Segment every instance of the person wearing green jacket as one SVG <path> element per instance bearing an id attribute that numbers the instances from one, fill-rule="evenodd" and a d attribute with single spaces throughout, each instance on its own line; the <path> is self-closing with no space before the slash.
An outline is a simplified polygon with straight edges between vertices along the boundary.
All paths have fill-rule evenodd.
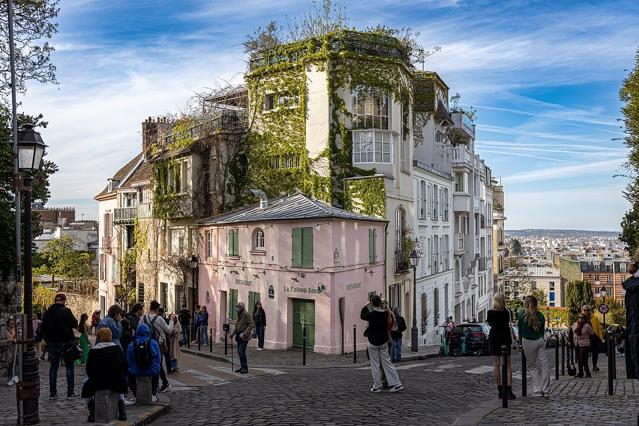
<path id="1" fill-rule="evenodd" d="M 532 367 L 532 375 L 533 397 L 545 397 L 549 396 L 550 390 L 550 371 L 546 351 L 544 338 L 545 323 L 545 319 L 542 313 L 538 311 L 538 302 L 535 296 L 529 295 L 524 300 L 524 310 L 519 312 L 518 325 L 520 338 L 522 342 L 522 347 L 528 362 L 528 366 Z"/>
<path id="2" fill-rule="evenodd" d="M 80 345 L 82 349 L 82 355 L 79 360 L 81 364 L 85 364 L 87 361 L 90 348 L 89 335 L 89 325 L 87 322 L 89 318 L 87 313 L 82 313 L 79 321 L 78 330 L 80 334 Z"/>

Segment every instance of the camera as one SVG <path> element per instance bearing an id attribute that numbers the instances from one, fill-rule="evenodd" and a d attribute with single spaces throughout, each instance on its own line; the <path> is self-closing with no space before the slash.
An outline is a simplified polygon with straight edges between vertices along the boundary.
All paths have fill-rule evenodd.
<path id="1" fill-rule="evenodd" d="M 230 325 L 228 323 L 224 323 L 226 324 L 223 324 L 223 331 L 225 332 L 229 332 L 230 330 Z"/>

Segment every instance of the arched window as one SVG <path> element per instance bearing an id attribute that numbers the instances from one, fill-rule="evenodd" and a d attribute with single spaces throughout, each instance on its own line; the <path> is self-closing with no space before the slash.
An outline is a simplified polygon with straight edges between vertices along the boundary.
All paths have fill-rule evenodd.
<path id="1" fill-rule="evenodd" d="M 435 288 L 434 291 L 433 297 L 434 309 L 434 323 L 432 323 L 436 326 L 439 322 L 440 313 L 439 292 L 439 288 Z"/>
<path id="2" fill-rule="evenodd" d="M 263 251 L 265 250 L 264 239 L 264 233 L 262 229 L 260 228 L 256 228 L 253 232 L 253 239 L 252 237 L 253 244 L 253 250 L 256 251 Z"/>

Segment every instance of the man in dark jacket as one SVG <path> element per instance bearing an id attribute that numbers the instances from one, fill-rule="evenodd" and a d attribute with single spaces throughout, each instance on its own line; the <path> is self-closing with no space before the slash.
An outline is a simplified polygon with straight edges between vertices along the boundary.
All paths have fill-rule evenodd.
<path id="1" fill-rule="evenodd" d="M 393 308 L 393 312 L 395 319 L 394 325 L 391 330 L 391 362 L 394 363 L 401 362 L 402 336 L 403 333 L 407 328 L 405 320 L 401 315 L 398 308 Z"/>
<path id="2" fill-rule="evenodd" d="M 89 352 L 86 367 L 87 379 L 82 388 L 82 398 L 91 398 L 87 405 L 90 413 L 87 421 L 91 422 L 95 421 L 95 404 L 93 398 L 97 390 L 110 390 L 123 396 L 127 391 L 127 384 L 126 377 L 128 369 L 124 354 L 120 346 L 112 341 L 112 331 L 108 328 L 102 328 L 97 332 L 97 336 L 100 343 L 96 344 Z M 118 420 L 122 421 L 127 419 L 125 411 L 124 399 L 121 397 L 118 402 Z"/>
<path id="3" fill-rule="evenodd" d="M 625 351 L 626 370 L 627 378 L 632 379 L 639 379 L 639 264 L 636 262 L 629 266 L 629 272 L 633 275 L 622 283 L 622 286 L 625 291 L 626 324 L 625 337 Z"/>
<path id="4" fill-rule="evenodd" d="M 140 303 L 136 303 L 125 317 L 128 320 L 131 327 L 134 332 L 136 331 L 140 321 L 140 319 L 144 314 L 144 306 Z"/>
<path id="5" fill-rule="evenodd" d="M 184 304 L 178 314 L 178 318 L 181 326 L 181 330 L 180 345 L 184 345 L 188 343 L 189 333 L 188 331 L 190 327 L 191 315 L 185 304 Z"/>
<path id="6" fill-rule="evenodd" d="M 57 374 L 61 358 L 65 356 L 65 361 L 67 385 L 67 398 L 73 398 L 77 397 L 74 390 L 74 363 L 66 358 L 64 351 L 64 347 L 74 343 L 74 335 L 73 330 L 77 328 L 78 323 L 71 310 L 66 307 L 66 296 L 60 293 L 55 296 L 54 304 L 48 308 L 43 317 L 42 329 L 44 339 L 46 343 L 46 350 L 49 354 L 50 370 L 49 369 L 50 391 L 50 399 L 58 399 L 57 388 Z"/>
<path id="7" fill-rule="evenodd" d="M 395 367 L 390 361 L 388 353 L 389 327 L 388 328 L 390 312 L 381 308 L 381 298 L 375 294 L 371 300 L 371 302 L 363 307 L 360 314 L 361 319 L 369 323 L 366 331 L 366 335 L 368 339 L 368 348 L 373 379 L 373 386 L 370 392 L 380 392 L 382 388 L 380 362 L 390 387 L 390 392 L 396 392 L 403 389 L 402 385 Z"/>

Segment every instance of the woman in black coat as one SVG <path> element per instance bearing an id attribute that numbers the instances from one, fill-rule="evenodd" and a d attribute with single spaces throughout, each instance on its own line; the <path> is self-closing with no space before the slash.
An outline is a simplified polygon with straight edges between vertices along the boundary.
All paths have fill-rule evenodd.
<path id="1" fill-rule="evenodd" d="M 625 291 L 626 324 L 625 337 L 625 351 L 626 370 L 627 378 L 632 379 L 639 379 L 639 262 L 636 261 L 629 265 L 628 272 L 634 274 L 623 282 L 622 286 Z"/>
<path id="2" fill-rule="evenodd" d="M 127 381 L 126 379 L 128 368 L 124 354 L 120 346 L 112 342 L 112 334 L 110 328 L 101 328 L 97 334 L 97 339 L 100 343 L 94 346 L 89 352 L 86 367 L 87 379 L 83 385 L 82 390 L 82 398 L 91 398 L 88 403 L 89 413 L 88 422 L 95 422 L 95 408 L 94 397 L 96 392 L 100 390 L 109 390 L 121 394 L 118 403 L 118 420 L 126 420 L 126 416 L 123 396 L 127 391 Z"/>

